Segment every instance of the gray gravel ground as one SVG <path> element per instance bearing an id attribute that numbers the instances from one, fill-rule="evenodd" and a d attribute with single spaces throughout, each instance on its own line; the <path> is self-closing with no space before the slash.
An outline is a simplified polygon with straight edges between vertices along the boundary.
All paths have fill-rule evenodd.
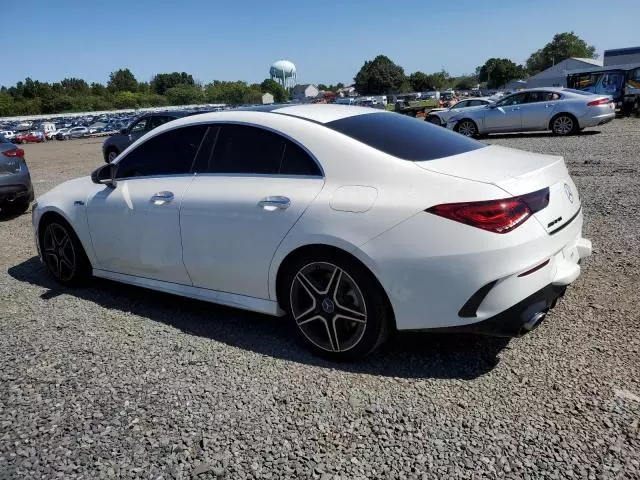
<path id="1" fill-rule="evenodd" d="M 232 478 L 518 478 L 640 478 L 640 331 L 638 295 L 640 288 L 640 120 L 620 119 L 593 132 L 565 139 L 542 134 L 494 137 L 487 141 L 531 151 L 564 155 L 582 195 L 586 217 L 585 232 L 596 248 L 582 275 L 539 329 L 524 338 L 507 341 L 454 335 L 398 335 L 383 352 L 355 366 L 330 364 L 306 354 L 281 320 L 97 280 L 86 288 L 74 290 L 62 288 L 50 281 L 35 256 L 29 214 L 0 222 L 0 478 Z M 101 163 L 98 139 L 25 146 L 38 194 L 67 179 L 85 174 Z"/>

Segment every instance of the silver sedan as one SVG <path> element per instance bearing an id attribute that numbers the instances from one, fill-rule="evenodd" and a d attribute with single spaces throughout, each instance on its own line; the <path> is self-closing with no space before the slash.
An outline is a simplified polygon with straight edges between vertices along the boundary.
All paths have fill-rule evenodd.
<path id="1" fill-rule="evenodd" d="M 473 108 L 476 109 L 487 105 L 494 102 L 486 98 L 471 98 L 469 99 L 462 100 L 448 108 L 440 108 L 432 109 L 428 114 L 425 120 L 429 122 L 440 126 L 444 126 L 448 123 L 449 119 L 460 114 L 465 109 Z"/>
<path id="2" fill-rule="evenodd" d="M 449 119 L 446 127 L 466 136 L 473 137 L 483 134 L 528 131 L 544 131 L 549 130 L 558 135 L 569 135 L 588 127 L 598 126 L 612 121 L 615 116 L 615 105 L 609 96 L 593 94 L 571 89 L 554 87 L 524 90 L 504 97 L 495 103 L 478 109 L 467 109 Z"/>

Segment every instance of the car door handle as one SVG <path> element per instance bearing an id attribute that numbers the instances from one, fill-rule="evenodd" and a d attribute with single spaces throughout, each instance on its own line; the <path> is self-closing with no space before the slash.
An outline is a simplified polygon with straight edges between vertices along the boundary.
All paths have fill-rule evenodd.
<path id="1" fill-rule="evenodd" d="M 173 192 L 167 191 L 162 191 L 155 194 L 151 197 L 151 202 L 155 205 L 163 205 L 171 203 L 174 198 Z"/>
<path id="2" fill-rule="evenodd" d="M 257 205 L 261 208 L 268 211 L 283 210 L 287 209 L 291 204 L 290 199 L 284 196 L 270 196 L 266 197 L 259 201 Z"/>
<path id="3" fill-rule="evenodd" d="M 549 104 L 544 107 L 548 108 L 552 108 L 555 106 L 551 104 Z"/>
<path id="4" fill-rule="evenodd" d="M 520 110 L 520 107 L 516 107 L 512 109 L 512 111 L 516 111 Z"/>

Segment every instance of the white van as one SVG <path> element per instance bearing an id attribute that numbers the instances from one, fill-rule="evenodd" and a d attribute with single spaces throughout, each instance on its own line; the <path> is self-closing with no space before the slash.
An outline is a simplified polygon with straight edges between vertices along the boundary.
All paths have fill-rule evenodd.
<path id="1" fill-rule="evenodd" d="M 2 136 L 6 139 L 8 140 L 12 140 L 15 136 L 15 133 L 12 131 L 0 131 L 0 136 Z"/>
<path id="2" fill-rule="evenodd" d="M 46 134 L 56 131 L 56 127 L 54 123 L 50 122 L 43 122 L 40 127 L 40 131 L 44 132 L 46 136 Z"/>

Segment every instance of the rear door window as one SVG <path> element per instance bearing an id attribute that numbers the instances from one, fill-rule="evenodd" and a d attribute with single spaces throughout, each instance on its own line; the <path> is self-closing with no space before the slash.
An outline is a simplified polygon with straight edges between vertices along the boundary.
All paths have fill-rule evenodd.
<path id="1" fill-rule="evenodd" d="M 216 136 L 213 154 L 203 170 L 197 169 L 208 173 L 233 174 L 284 175 L 321 175 L 319 167 L 306 151 L 290 140 L 272 131 L 248 125 L 224 124 L 220 128 L 219 132 L 210 131 Z M 198 164 L 202 165 L 199 158 Z"/>
<path id="2" fill-rule="evenodd" d="M 422 120 L 399 114 L 380 112 L 376 113 L 356 115 L 329 122 L 326 126 L 378 150 L 402 159 L 412 161 L 420 161 L 433 160 L 463 153 L 486 147 L 487 145 L 463 136 L 452 131 L 429 123 Z"/>

